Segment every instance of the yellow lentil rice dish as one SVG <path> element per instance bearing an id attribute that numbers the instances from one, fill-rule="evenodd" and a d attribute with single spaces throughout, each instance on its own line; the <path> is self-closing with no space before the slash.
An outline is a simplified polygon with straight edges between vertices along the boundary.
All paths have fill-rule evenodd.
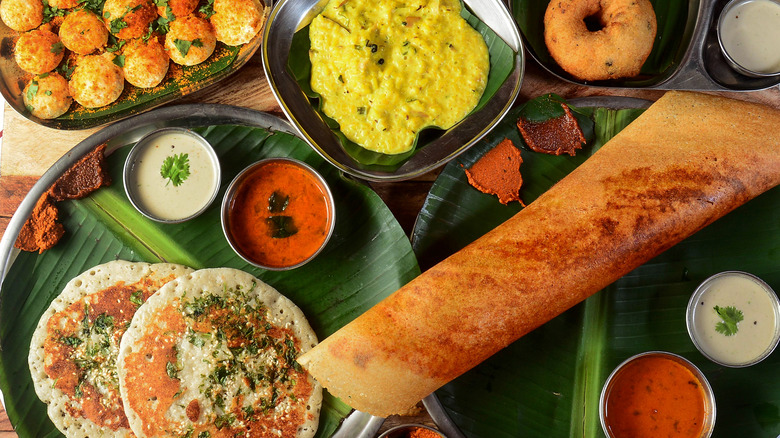
<path id="1" fill-rule="evenodd" d="M 340 130 L 350 140 L 369 150 L 386 154 L 399 154 L 411 150 L 418 132 L 424 128 L 433 126 L 448 129 L 464 118 L 478 103 L 486 86 L 489 68 L 489 53 L 482 36 L 461 17 L 460 0 L 418 1 L 380 0 L 331 0 L 320 14 L 314 18 L 310 26 L 311 87 L 322 97 L 322 111 L 340 124 Z"/>

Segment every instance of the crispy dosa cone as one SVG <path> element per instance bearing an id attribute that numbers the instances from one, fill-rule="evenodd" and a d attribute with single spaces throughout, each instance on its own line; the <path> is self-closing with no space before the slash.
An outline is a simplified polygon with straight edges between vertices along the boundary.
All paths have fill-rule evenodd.
<path id="1" fill-rule="evenodd" d="M 382 417 L 403 411 L 433 391 L 473 367 L 501 349 L 747 201 L 780 183 L 780 110 L 698 93 L 669 92 L 577 169 L 505 223 L 427 271 L 298 359 L 330 392 L 358 410 Z"/>

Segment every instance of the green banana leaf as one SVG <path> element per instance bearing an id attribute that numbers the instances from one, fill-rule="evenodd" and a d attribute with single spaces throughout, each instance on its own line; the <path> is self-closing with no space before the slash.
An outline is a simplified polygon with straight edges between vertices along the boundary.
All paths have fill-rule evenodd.
<path id="1" fill-rule="evenodd" d="M 687 334 L 685 316 L 688 300 L 699 283 L 712 274 L 726 270 L 742 270 L 756 274 L 776 290 L 780 287 L 780 189 L 775 188 L 741 207 L 615 282 L 609 287 L 527 335 L 435 393 L 456 425 L 470 438 L 567 437 L 603 437 L 598 411 L 599 394 L 609 373 L 622 361 L 642 351 L 663 350 L 683 355 L 701 369 L 713 387 L 717 406 L 717 418 L 713 437 L 776 437 L 780 432 L 780 351 L 750 368 L 726 368 L 710 362 L 698 352 Z M 482 194 L 468 184 L 462 166 L 468 167 L 506 136 L 521 146 L 524 185 L 520 196 L 528 204 L 581 163 L 604 142 L 634 119 L 642 110 L 612 110 L 601 108 L 593 110 L 595 140 L 574 157 L 559 157 L 531 152 L 519 140 L 512 113 L 494 130 L 490 137 L 449 163 L 432 186 L 413 231 L 413 247 L 424 270 L 479 237 L 522 209 L 519 204 L 501 205 L 495 196 Z"/>
<path id="2" fill-rule="evenodd" d="M 650 0 L 656 15 L 657 31 L 652 51 L 643 65 L 639 76 L 635 78 L 603 81 L 610 86 L 641 87 L 656 84 L 672 73 L 679 64 L 691 41 L 692 33 L 696 20 L 695 12 L 699 2 L 674 0 Z M 527 48 L 534 58 L 547 69 L 561 77 L 574 82 L 584 83 L 562 70 L 551 56 L 544 41 L 544 17 L 549 1 L 527 0 L 511 0 L 512 12 L 523 36 Z"/>
<path id="3" fill-rule="evenodd" d="M 420 273 L 408 238 L 389 210 L 375 193 L 365 186 L 345 178 L 299 138 L 280 132 L 272 133 L 261 128 L 225 125 L 196 129 L 212 144 L 220 157 L 222 168 L 221 195 L 233 177 L 247 165 L 262 158 L 285 156 L 305 161 L 317 169 L 329 183 L 336 202 L 336 229 L 326 248 L 310 263 L 290 271 L 266 271 L 250 266 L 232 251 L 221 232 L 219 202 L 215 202 L 203 215 L 186 223 L 171 225 L 150 221 L 135 210 L 125 196 L 121 176 L 123 164 L 130 147 L 122 147 L 107 158 L 114 184 L 80 200 L 59 203 L 66 233 L 59 244 L 42 254 L 20 253 L 13 263 L 0 290 L 0 385 L 10 419 L 20 437 L 62 436 L 48 419 L 45 406 L 35 395 L 27 363 L 30 339 L 41 315 L 70 279 L 92 266 L 116 259 L 137 261 L 181 263 L 196 268 L 225 266 L 246 270 L 275 287 L 303 310 L 321 340 Z M 345 404 L 326 393 L 317 438 L 329 437 L 351 409 Z"/>
<path id="4" fill-rule="evenodd" d="M 348 139 L 340 130 L 338 122 L 326 115 L 321 109 L 322 97 L 311 89 L 311 75 L 309 25 L 294 34 L 292 41 L 288 63 L 289 70 L 316 111 L 336 136 L 344 149 L 354 160 L 365 166 L 376 166 L 390 170 L 396 169 L 423 147 L 445 132 L 437 127 L 428 127 L 419 132 L 410 151 L 400 154 L 383 154 L 368 150 Z M 478 104 L 469 114 L 477 113 L 492 98 L 514 69 L 515 52 L 491 29 L 474 15 L 462 4 L 461 15 L 469 24 L 481 34 L 487 45 L 490 57 L 490 68 L 486 88 Z"/>

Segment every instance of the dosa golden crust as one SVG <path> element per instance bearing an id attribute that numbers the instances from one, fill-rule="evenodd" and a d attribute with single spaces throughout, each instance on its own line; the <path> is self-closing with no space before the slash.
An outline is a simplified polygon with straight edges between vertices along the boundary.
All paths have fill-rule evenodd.
<path id="1" fill-rule="evenodd" d="M 763 106 L 697 93 L 669 92 L 577 169 L 511 219 L 426 272 L 300 357 L 299 361 L 324 387 L 354 408 L 380 417 L 406 410 L 422 398 L 516 340 L 738 206 L 780 183 L 780 111 Z"/>

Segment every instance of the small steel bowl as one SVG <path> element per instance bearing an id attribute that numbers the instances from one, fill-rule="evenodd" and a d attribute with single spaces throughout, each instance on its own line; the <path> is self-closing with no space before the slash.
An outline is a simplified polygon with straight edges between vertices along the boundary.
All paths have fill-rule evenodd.
<path id="1" fill-rule="evenodd" d="M 420 424 L 406 424 L 393 427 L 389 429 L 380 435 L 379 438 L 396 438 L 403 437 L 405 432 L 410 432 L 415 429 L 425 429 L 430 431 L 434 433 L 438 436 L 442 438 L 446 438 L 446 436 L 441 432 L 431 427 Z"/>
<path id="2" fill-rule="evenodd" d="M 221 168 L 218 156 L 207 140 L 200 135 L 186 128 L 173 127 L 159 129 L 145 135 L 133 146 L 126 159 L 123 170 L 123 178 L 125 193 L 132 205 L 144 216 L 157 222 L 170 224 L 183 222 L 195 218 L 205 211 L 213 202 L 219 191 L 221 176 Z M 179 217 L 162 217 L 154 213 L 148 206 L 144 204 L 138 192 L 138 186 L 137 179 L 140 167 L 140 154 L 157 139 L 165 134 L 179 134 L 190 138 L 203 148 L 206 156 L 213 166 L 214 176 L 214 187 L 205 203 L 192 213 Z M 194 178 L 198 175 L 191 175 L 190 178 Z M 161 162 L 155 166 L 162 166 Z"/>
<path id="3" fill-rule="evenodd" d="M 770 286 L 758 277 L 749 273 L 740 271 L 724 271 L 711 276 L 702 282 L 693 293 L 689 301 L 686 312 L 686 324 L 688 333 L 693 343 L 701 354 L 713 362 L 723 366 L 734 368 L 740 368 L 754 365 L 762 361 L 772 353 L 780 342 L 780 300 Z M 729 276 L 739 276 L 750 280 L 754 282 L 762 289 L 766 292 L 772 304 L 775 316 L 775 331 L 772 339 L 764 352 L 752 360 L 741 363 L 731 363 L 716 359 L 704 348 L 698 337 L 695 327 L 695 319 L 697 311 L 699 307 L 697 304 L 701 299 L 702 295 L 707 292 L 710 286 L 717 280 Z"/>
<path id="4" fill-rule="evenodd" d="M 750 69 L 738 63 L 725 47 L 722 34 L 725 21 L 730 12 L 735 8 L 756 0 L 730 0 L 724 7 L 719 16 L 716 29 L 717 37 L 720 49 L 728 65 L 736 71 L 748 77 L 763 78 L 774 77 L 780 75 L 780 70 L 773 72 L 761 72 Z M 780 0 L 767 0 L 774 3 L 780 6 Z"/>
<path id="5" fill-rule="evenodd" d="M 700 438 L 709 438 L 713 432 L 716 418 L 716 407 L 714 393 L 708 381 L 702 372 L 691 362 L 679 355 L 662 351 L 650 351 L 638 354 L 627 359 L 615 368 L 607 379 L 602 389 L 599 402 L 599 416 L 603 431 L 607 438 L 623 438 L 621 437 L 615 437 L 608 423 L 607 402 L 616 377 L 626 366 L 636 360 L 650 356 L 660 356 L 674 361 L 682 365 L 690 371 L 697 378 L 704 393 L 705 415 L 702 431 Z"/>
<path id="6" fill-rule="evenodd" d="M 253 163 L 240 172 L 232 181 L 224 194 L 221 210 L 221 223 L 223 232 L 231 248 L 245 261 L 255 266 L 266 270 L 277 271 L 284 271 L 300 267 L 313 259 L 325 248 L 333 233 L 336 221 L 336 212 L 334 199 L 329 186 L 323 177 L 311 166 L 301 161 L 290 158 L 268 158 Z M 317 250 L 307 258 L 295 264 L 282 266 L 274 266 L 265 264 L 252 258 L 241 249 L 237 242 L 237 238 L 232 234 L 230 226 L 230 215 L 233 208 L 235 197 L 239 189 L 246 179 L 250 177 L 254 171 L 274 162 L 283 162 L 293 164 L 306 172 L 318 182 L 326 199 L 328 222 L 328 229 L 324 240 Z"/>

